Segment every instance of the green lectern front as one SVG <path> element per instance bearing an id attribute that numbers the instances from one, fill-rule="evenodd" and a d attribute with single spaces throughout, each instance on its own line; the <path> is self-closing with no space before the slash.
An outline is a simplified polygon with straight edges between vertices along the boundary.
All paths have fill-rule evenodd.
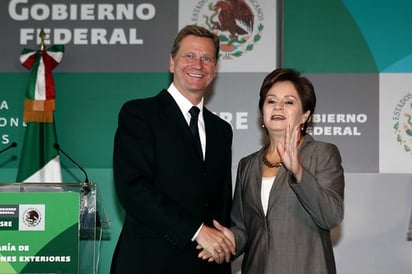
<path id="1" fill-rule="evenodd" d="M 42 273 L 69 273 L 73 274 L 82 273 L 92 274 L 97 272 L 97 258 L 98 254 L 96 241 L 99 241 L 101 225 L 98 214 L 96 202 L 96 189 L 94 184 L 74 183 L 13 183 L 7 184 L 1 183 L 0 188 L 0 273 L 5 274 L 23 273 L 27 274 Z"/>

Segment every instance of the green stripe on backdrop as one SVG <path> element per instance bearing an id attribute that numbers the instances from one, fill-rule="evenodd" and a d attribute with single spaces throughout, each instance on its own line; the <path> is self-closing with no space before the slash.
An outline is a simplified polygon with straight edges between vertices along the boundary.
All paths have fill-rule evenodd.
<path id="1" fill-rule="evenodd" d="M 90 168 L 111 168 L 112 162 L 112 146 L 114 134 L 117 124 L 117 115 L 123 103 L 128 100 L 136 98 L 150 97 L 169 85 L 171 79 L 169 73 L 70 73 L 54 72 L 56 92 L 56 102 L 55 121 L 57 132 L 57 138 L 62 149 L 67 152 L 83 166 Z M 23 108 L 24 95 L 28 79 L 28 73 L 23 73 L 0 73 L 0 80 L 2 84 L 2 91 L 0 95 L 0 102 L 6 102 L 7 108 L 0 109 L 0 123 L 1 129 L 0 138 L 6 134 L 10 142 L 14 141 L 22 145 L 24 134 L 24 128 L 21 120 Z M 5 163 L 2 168 L 17 168 L 18 160 Z M 74 166 L 62 156 L 62 168 Z M 20 120 L 17 126 L 10 125 L 9 121 L 15 118 Z M 20 145 L 12 152 L 19 158 Z M 5 145 L 4 138 L 2 144 Z"/>
<path id="2" fill-rule="evenodd" d="M 342 0 L 361 30 L 368 44 L 376 62 L 380 72 L 402 73 L 406 72 L 408 73 L 412 72 L 412 50 L 411 46 L 412 42 L 411 28 L 412 24 L 412 18 L 410 14 L 412 10 L 412 1 L 398 0 L 376 0 L 372 1 L 368 0 Z"/>
<path id="3" fill-rule="evenodd" d="M 316 0 L 310 1 L 292 0 L 284 1 L 284 20 L 283 31 L 284 35 L 283 52 L 284 54 L 283 65 L 295 68 L 305 73 L 376 73 L 378 70 L 369 48 L 361 31 L 349 12 L 340 0 Z"/>

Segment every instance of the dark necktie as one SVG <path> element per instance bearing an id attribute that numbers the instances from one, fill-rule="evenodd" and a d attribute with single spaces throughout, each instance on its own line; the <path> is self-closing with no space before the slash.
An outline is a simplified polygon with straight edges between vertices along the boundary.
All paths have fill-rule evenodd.
<path id="1" fill-rule="evenodd" d="M 189 112 L 191 116 L 190 124 L 190 128 L 192 133 L 197 147 L 200 153 L 202 160 L 203 158 L 203 156 L 201 144 L 199 135 L 198 122 L 198 117 L 200 110 L 198 107 L 194 106 L 189 110 Z"/>

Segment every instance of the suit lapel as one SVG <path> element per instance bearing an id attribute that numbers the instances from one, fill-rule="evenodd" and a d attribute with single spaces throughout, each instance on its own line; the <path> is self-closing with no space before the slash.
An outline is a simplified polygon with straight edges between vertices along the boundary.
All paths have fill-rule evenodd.
<path id="1" fill-rule="evenodd" d="M 185 144 L 187 144 L 184 149 L 190 149 L 196 154 L 198 159 L 202 160 L 201 156 L 198 151 L 192 134 L 184 116 L 183 115 L 179 107 L 173 98 L 167 90 L 163 90 L 158 94 L 160 109 L 165 118 L 164 120 L 171 124 L 165 126 L 175 127 L 179 133 Z"/>

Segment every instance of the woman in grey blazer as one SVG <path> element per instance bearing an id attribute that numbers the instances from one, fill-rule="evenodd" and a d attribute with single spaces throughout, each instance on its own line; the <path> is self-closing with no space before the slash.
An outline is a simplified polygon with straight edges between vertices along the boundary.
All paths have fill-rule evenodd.
<path id="1" fill-rule="evenodd" d="M 343 220 L 344 174 L 339 150 L 335 145 L 314 140 L 310 135 L 306 135 L 306 129 L 316 106 L 316 98 L 312 83 L 295 70 L 280 68 L 270 73 L 264 80 L 260 91 L 259 108 L 262 116 L 263 124 L 268 136 L 268 144 L 258 151 L 247 156 L 239 161 L 234 198 L 231 214 L 232 225 L 229 231 L 216 223 L 217 227 L 232 238 L 236 245 L 237 256 L 244 253 L 241 274 L 328 274 L 337 273 L 329 231 Z M 208 258 L 207 254 L 202 253 L 203 258 Z"/>

